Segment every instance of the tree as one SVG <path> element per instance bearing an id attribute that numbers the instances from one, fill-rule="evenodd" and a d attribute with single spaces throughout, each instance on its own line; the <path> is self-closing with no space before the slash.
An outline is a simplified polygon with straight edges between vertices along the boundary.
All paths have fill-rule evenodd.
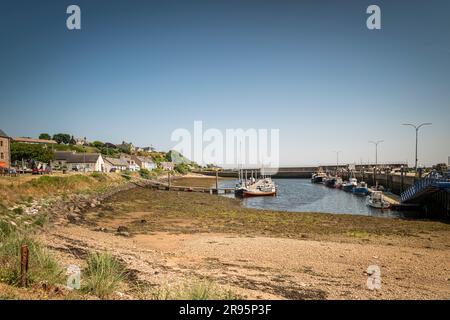
<path id="1" fill-rule="evenodd" d="M 50 140 L 51 140 L 51 136 L 47 133 L 42 133 L 39 135 L 39 139 Z"/>
<path id="2" fill-rule="evenodd" d="M 103 147 L 104 145 L 104 143 L 100 141 L 93 141 L 91 144 L 91 146 L 99 149 Z"/>
<path id="3" fill-rule="evenodd" d="M 69 144 L 71 139 L 71 136 L 68 134 L 59 133 L 54 135 L 53 136 L 53 140 L 54 140 L 59 144 Z"/>
<path id="4" fill-rule="evenodd" d="M 13 142 L 11 145 L 11 160 L 14 161 L 23 161 L 21 160 L 27 161 L 32 160 L 47 163 L 54 159 L 54 153 L 45 145 L 36 144 L 32 144 Z"/>

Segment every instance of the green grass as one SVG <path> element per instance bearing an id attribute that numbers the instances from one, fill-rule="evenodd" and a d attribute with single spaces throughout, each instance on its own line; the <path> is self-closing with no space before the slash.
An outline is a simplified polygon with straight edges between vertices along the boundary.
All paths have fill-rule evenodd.
<path id="1" fill-rule="evenodd" d="M 109 253 L 91 253 L 87 259 L 87 266 L 84 272 L 84 276 L 82 279 L 82 288 L 84 292 L 93 294 L 101 298 L 106 298 L 119 288 L 120 284 L 125 278 L 124 269 L 120 262 L 113 256 Z"/>
<path id="2" fill-rule="evenodd" d="M 83 175 L 74 175 L 65 177 L 55 176 L 43 176 L 32 180 L 27 183 L 33 187 L 42 188 L 48 187 L 63 188 L 67 188 L 82 182 L 88 183 L 91 182 L 90 177 Z"/>
<path id="3" fill-rule="evenodd" d="M 1 227 L 1 233 L 0 262 L 0 281 L 17 287 L 20 283 L 20 252 L 22 245 L 28 245 L 29 251 L 28 285 L 32 285 L 36 283 L 44 282 L 50 284 L 62 283 L 64 279 L 63 271 L 57 262 L 40 243 L 25 235 L 21 232 L 13 228 L 6 228 L 3 223 Z"/>
<path id="4" fill-rule="evenodd" d="M 98 172 L 94 172 L 89 175 L 100 182 L 105 182 L 107 179 L 106 175 L 103 173 Z"/>

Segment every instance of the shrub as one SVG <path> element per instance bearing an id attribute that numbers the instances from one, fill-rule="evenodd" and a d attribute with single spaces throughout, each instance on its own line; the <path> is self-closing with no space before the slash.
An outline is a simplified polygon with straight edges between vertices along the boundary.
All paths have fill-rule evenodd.
<path id="1" fill-rule="evenodd" d="M 99 181 L 99 182 L 103 182 L 106 181 L 107 178 L 106 178 L 105 174 L 104 174 L 100 172 L 93 172 L 92 174 L 91 172 L 91 177 L 92 177 Z"/>
<path id="2" fill-rule="evenodd" d="M 151 178 L 151 174 L 149 170 L 145 169 L 140 169 L 139 173 L 141 177 L 145 179 L 149 179 Z"/>
<path id="3" fill-rule="evenodd" d="M 88 256 L 87 263 L 87 267 L 85 271 L 85 276 L 83 280 L 83 291 L 94 294 L 101 298 L 105 298 L 112 294 L 119 286 L 120 282 L 125 279 L 123 267 L 117 259 L 109 253 L 93 253 Z"/>
<path id="4" fill-rule="evenodd" d="M 175 164 L 174 170 L 179 173 L 181 174 L 185 174 L 189 172 L 190 170 L 188 165 L 186 164 L 181 163 L 176 165 Z"/>

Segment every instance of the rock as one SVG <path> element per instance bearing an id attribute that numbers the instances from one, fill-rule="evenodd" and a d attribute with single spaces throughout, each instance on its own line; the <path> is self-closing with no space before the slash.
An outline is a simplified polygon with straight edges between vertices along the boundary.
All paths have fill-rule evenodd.
<path id="1" fill-rule="evenodd" d="M 142 219 L 141 218 L 140 223 L 146 223 L 148 222 L 144 219 Z"/>
<path id="2" fill-rule="evenodd" d="M 117 230 L 117 232 L 129 232 L 129 229 L 127 227 L 123 226 L 119 226 Z"/>
<path id="3" fill-rule="evenodd" d="M 80 220 L 79 216 L 78 216 L 74 214 L 70 214 L 66 216 L 68 217 L 66 218 L 70 221 L 68 222 L 74 223 L 78 222 Z"/>
<path id="4" fill-rule="evenodd" d="M 116 235 L 120 236 L 129 237 L 131 236 L 129 232 L 125 231 L 120 231 L 122 232 L 117 232 Z"/>

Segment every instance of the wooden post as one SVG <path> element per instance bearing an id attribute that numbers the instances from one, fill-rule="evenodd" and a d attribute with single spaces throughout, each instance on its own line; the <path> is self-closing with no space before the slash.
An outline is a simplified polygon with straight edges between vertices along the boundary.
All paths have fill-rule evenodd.
<path id="1" fill-rule="evenodd" d="M 23 287 L 27 287 L 28 282 L 27 275 L 28 271 L 29 251 L 28 246 L 26 245 L 22 245 L 21 250 L 21 286 Z"/>

